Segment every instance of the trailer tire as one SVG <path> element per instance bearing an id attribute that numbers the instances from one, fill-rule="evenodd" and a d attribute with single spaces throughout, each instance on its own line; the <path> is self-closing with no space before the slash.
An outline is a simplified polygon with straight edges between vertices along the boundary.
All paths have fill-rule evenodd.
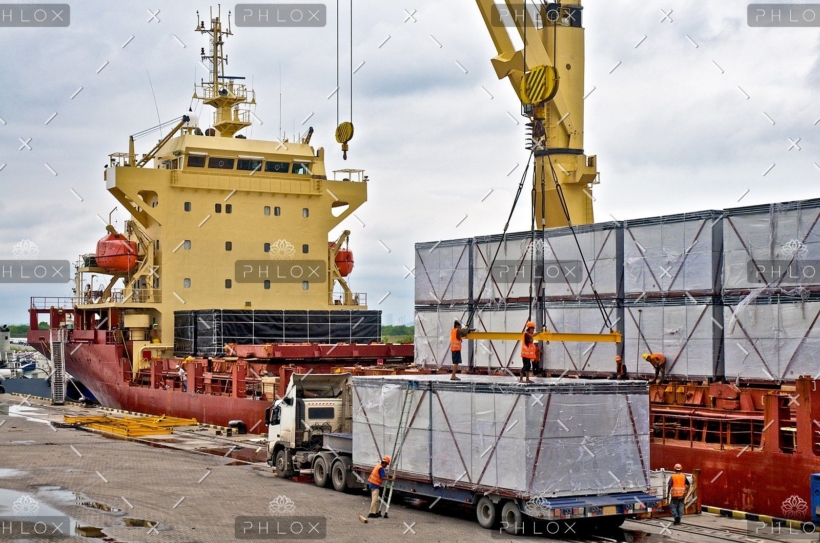
<path id="1" fill-rule="evenodd" d="M 275 465 L 276 473 L 277 477 L 282 478 L 289 478 L 291 475 L 291 471 L 289 468 L 288 456 L 285 449 L 281 449 L 276 453 L 275 460 Z"/>
<path id="2" fill-rule="evenodd" d="M 328 487 L 331 479 L 326 461 L 322 456 L 317 456 L 314 462 L 313 469 L 314 470 L 313 475 L 316 486 L 323 488 Z"/>
<path id="3" fill-rule="evenodd" d="M 482 496 L 479 500 L 476 506 L 476 515 L 479 525 L 483 528 L 488 529 L 492 529 L 496 527 L 499 519 L 498 510 L 497 506 L 491 499 L 486 496 Z"/>
<path id="4" fill-rule="evenodd" d="M 331 469 L 331 477 L 333 488 L 339 492 L 344 492 L 348 489 L 347 478 L 347 467 L 342 460 L 337 459 L 337 460 L 333 462 Z"/>
<path id="5" fill-rule="evenodd" d="M 523 534 L 523 516 L 519 507 L 515 501 L 508 500 L 504 502 L 501 513 L 501 525 L 505 532 L 511 535 Z"/>

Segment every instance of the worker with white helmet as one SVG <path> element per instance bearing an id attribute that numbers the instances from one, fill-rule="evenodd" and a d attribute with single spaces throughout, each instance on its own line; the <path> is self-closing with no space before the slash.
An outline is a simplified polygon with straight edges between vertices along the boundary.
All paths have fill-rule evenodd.
<path id="1" fill-rule="evenodd" d="M 670 477 L 668 485 L 668 493 L 670 500 L 670 510 L 674 520 L 674 525 L 679 525 L 684 511 L 684 501 L 690 487 L 690 483 L 685 474 L 683 473 L 681 463 L 674 466 L 675 472 Z"/>
<path id="2" fill-rule="evenodd" d="M 538 348 L 533 339 L 536 324 L 530 320 L 525 326 L 525 330 L 522 337 L 521 348 L 522 364 L 522 370 L 519 378 L 519 382 L 531 383 L 530 376 L 538 358 Z"/>

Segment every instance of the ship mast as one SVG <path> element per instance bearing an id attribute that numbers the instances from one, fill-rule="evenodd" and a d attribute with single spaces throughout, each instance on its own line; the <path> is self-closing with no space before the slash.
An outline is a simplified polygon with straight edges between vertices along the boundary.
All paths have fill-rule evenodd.
<path id="1" fill-rule="evenodd" d="M 204 20 L 200 20 L 198 11 L 196 32 L 210 35 L 210 52 L 206 54 L 205 47 L 201 48 L 201 63 L 210 62 L 209 81 L 203 79 L 195 91 L 193 97 L 214 108 L 213 128 L 220 137 L 232 137 L 240 130 L 251 125 L 249 105 L 256 104 L 254 90 L 248 90 L 244 84 L 236 82 L 246 78 L 225 75 L 225 67 L 228 63 L 228 58 L 223 51 L 224 39 L 232 34 L 230 23 L 230 10 L 228 14 L 227 29 L 223 28 L 221 17 L 221 5 L 215 18 L 210 12 L 210 28 L 206 28 Z"/>

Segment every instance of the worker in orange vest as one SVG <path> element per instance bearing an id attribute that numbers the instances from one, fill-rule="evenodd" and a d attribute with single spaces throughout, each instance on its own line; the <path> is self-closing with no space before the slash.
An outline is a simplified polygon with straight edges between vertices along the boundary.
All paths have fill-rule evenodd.
<path id="1" fill-rule="evenodd" d="M 381 462 L 374 467 L 368 479 L 368 487 L 371 492 L 371 504 L 368 518 L 377 518 L 382 517 L 379 507 L 380 496 L 379 495 L 382 485 L 383 480 L 387 478 L 386 469 L 390 462 L 390 456 L 384 456 Z"/>
<path id="2" fill-rule="evenodd" d="M 628 378 L 626 366 L 622 359 L 621 355 L 615 355 L 616 368 L 616 372 L 614 378 L 617 380 L 624 380 Z"/>
<path id="3" fill-rule="evenodd" d="M 668 485 L 668 494 L 670 498 L 670 510 L 673 517 L 675 525 L 679 525 L 684 511 L 684 499 L 690 487 L 690 483 L 684 473 L 682 473 L 682 468 L 681 464 L 674 465 L 675 473 L 671 475 Z"/>
<path id="4" fill-rule="evenodd" d="M 538 348 L 533 339 L 533 335 L 535 330 L 535 323 L 530 321 L 525 324 L 525 330 L 522 336 L 521 348 L 522 364 L 523 364 L 521 373 L 519 377 L 519 382 L 531 383 L 530 376 L 538 358 Z M 523 379 L 526 377 L 525 382 Z"/>
<path id="5" fill-rule="evenodd" d="M 461 327 L 461 323 L 456 319 L 450 333 L 450 347 L 452 363 L 452 369 L 451 380 L 460 380 L 456 375 L 458 368 L 462 361 L 461 359 L 462 339 L 470 332 L 475 330 L 464 327 Z"/>
<path id="6" fill-rule="evenodd" d="M 654 382 L 660 384 L 663 380 L 665 376 L 665 370 L 666 358 L 663 354 L 657 353 L 643 353 L 643 359 L 650 363 L 654 367 L 655 373 Z"/>

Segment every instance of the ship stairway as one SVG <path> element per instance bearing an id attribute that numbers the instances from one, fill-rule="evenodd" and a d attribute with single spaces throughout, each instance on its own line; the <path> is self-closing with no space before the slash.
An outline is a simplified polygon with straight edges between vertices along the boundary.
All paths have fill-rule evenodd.
<path id="1" fill-rule="evenodd" d="M 52 404 L 57 405 L 61 405 L 65 404 L 66 390 L 65 355 L 66 343 L 66 329 L 57 329 L 50 332 L 52 372 L 51 381 Z"/>

